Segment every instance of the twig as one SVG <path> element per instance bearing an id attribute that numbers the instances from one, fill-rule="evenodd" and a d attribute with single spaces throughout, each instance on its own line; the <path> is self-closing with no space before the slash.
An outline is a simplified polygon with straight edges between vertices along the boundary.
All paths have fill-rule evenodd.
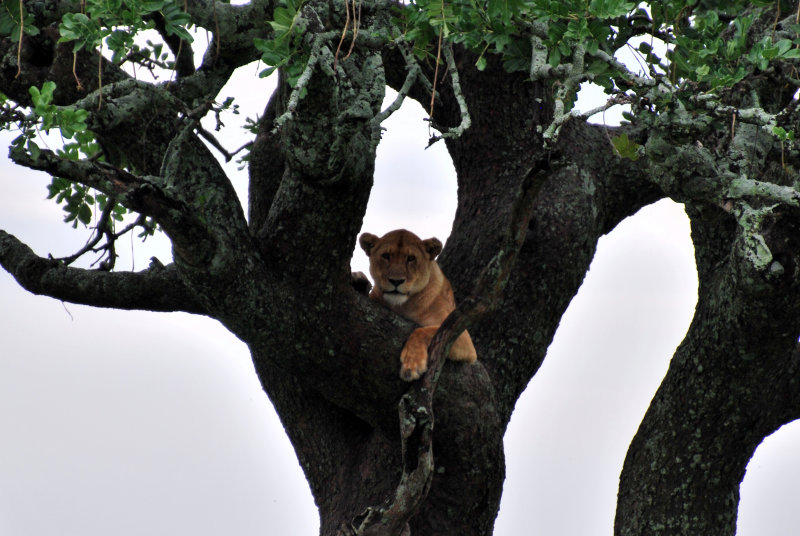
<path id="1" fill-rule="evenodd" d="M 292 119 L 295 111 L 299 103 L 301 92 L 308 84 L 312 76 L 314 68 L 320 59 L 321 51 L 321 45 L 324 33 L 315 38 L 306 66 L 292 91 L 288 100 L 285 112 L 275 120 L 276 129 L 280 129 L 286 122 Z"/>
<path id="2" fill-rule="evenodd" d="M 401 107 L 412 86 L 417 80 L 421 73 L 420 67 L 415 63 L 409 66 L 408 73 L 404 82 L 393 102 L 385 109 L 375 116 L 374 121 L 377 125 L 381 123 Z"/>
<path id="3" fill-rule="evenodd" d="M 550 145 L 554 144 L 557 139 L 562 127 L 573 115 L 570 111 L 565 111 L 565 103 L 577 90 L 580 83 L 585 80 L 584 65 L 585 47 L 581 44 L 577 44 L 573 52 L 572 63 L 569 68 L 567 76 L 556 92 L 556 97 L 554 103 L 553 120 L 543 134 L 544 142 Z"/>
<path id="4" fill-rule="evenodd" d="M 438 41 L 437 53 L 435 65 L 434 76 L 431 93 L 431 97 L 429 109 L 429 117 L 433 120 L 437 81 L 443 43 L 443 37 L 445 25 L 445 11 L 444 0 L 441 1 L 442 25 L 439 32 Z"/>
<path id="5" fill-rule="evenodd" d="M 220 57 L 221 53 L 221 46 L 222 34 L 221 34 L 217 10 L 216 2 L 213 2 L 212 6 L 213 8 L 213 15 L 216 33 L 215 38 L 216 43 L 215 56 L 215 61 Z M 188 12 L 188 0 L 184 2 L 184 12 Z M 177 64 L 177 57 L 176 59 L 176 66 Z M 183 42 L 181 39 L 181 43 Z"/>
<path id="6" fill-rule="evenodd" d="M 412 53 L 405 44 L 405 42 L 402 36 L 397 40 L 398 48 L 405 62 L 406 66 L 410 69 L 414 66 L 419 67 L 419 64 Z M 417 80 L 421 83 L 426 91 L 430 93 L 434 91 L 432 82 L 424 75 L 421 68 L 420 68 Z"/>
<path id="7" fill-rule="evenodd" d="M 632 100 L 630 96 L 624 93 L 618 93 L 611 96 L 604 104 L 583 112 L 577 112 L 573 114 L 574 117 L 585 120 L 599 113 L 603 112 L 616 105 L 630 104 Z"/>
<path id="8" fill-rule="evenodd" d="M 444 52 L 453 90 L 461 115 L 461 123 L 457 126 L 442 133 L 442 137 L 448 137 L 453 138 L 458 137 L 471 126 L 471 119 L 463 92 L 460 85 L 460 77 L 455 62 L 451 46 L 446 46 Z"/>
<path id="9" fill-rule="evenodd" d="M 334 55 L 334 61 L 333 68 L 335 72 L 338 62 L 338 57 L 348 29 L 350 24 L 350 17 L 349 0 L 345 0 L 346 20 L 342 31 L 341 36 Z"/>
<path id="10" fill-rule="evenodd" d="M 388 107 L 380 112 L 374 119 L 375 124 L 380 124 L 400 108 L 405 100 L 414 84 L 418 82 L 422 84 L 426 91 L 432 91 L 432 87 L 431 83 L 424 75 L 421 68 L 410 52 L 406 48 L 403 43 L 402 38 L 395 43 L 404 59 L 408 70 L 406 78 L 395 99 Z"/>
<path id="11" fill-rule="evenodd" d="M 531 35 L 530 42 L 532 50 L 531 57 L 531 62 L 529 72 L 529 76 L 532 81 L 536 81 L 544 79 L 550 75 L 552 68 L 547 62 L 548 50 L 542 39 L 536 35 Z"/>
<path id="12" fill-rule="evenodd" d="M 137 227 L 148 228 L 147 219 L 144 215 L 139 214 L 136 220 L 117 232 L 112 232 L 111 217 L 117 203 L 110 199 L 102 212 L 95 227 L 95 232 L 81 249 L 67 257 L 52 258 L 68 266 L 87 253 L 92 252 L 96 253 L 105 251 L 107 253 L 98 259 L 91 265 L 100 263 L 100 270 L 113 270 L 116 261 L 115 244 L 117 240 Z M 104 244 L 98 247 L 99 242 L 104 236 L 106 240 Z"/>
<path id="13" fill-rule="evenodd" d="M 655 79 L 641 76 L 636 74 L 627 68 L 627 66 L 609 54 L 602 50 L 599 49 L 590 54 L 593 56 L 605 62 L 621 73 L 623 77 L 627 79 L 636 86 L 645 87 L 650 87 L 654 86 L 659 82 Z"/>
<path id="14" fill-rule="evenodd" d="M 79 91 L 83 91 L 83 87 L 79 77 L 78 77 L 76 69 L 77 69 L 77 52 L 73 53 L 72 71 L 73 77 L 76 83 L 76 89 Z"/>
<path id="15" fill-rule="evenodd" d="M 354 26 L 353 35 L 348 52 L 345 56 L 342 61 L 347 60 L 351 55 L 354 49 L 355 43 L 359 32 L 361 20 L 361 12 L 362 4 L 361 0 L 359 0 L 358 7 L 358 12 L 356 16 L 355 0 L 353 0 L 353 6 Z"/>
<path id="16" fill-rule="evenodd" d="M 98 55 L 98 74 L 97 72 L 98 80 L 98 97 L 97 110 L 100 110 L 102 108 L 103 94 L 102 71 L 103 58 L 102 53 L 102 41 L 99 46 Z"/>
<path id="17" fill-rule="evenodd" d="M 436 127 L 442 132 L 441 136 L 432 136 L 429 140 L 428 147 L 443 138 L 454 138 L 458 137 L 471 126 L 471 118 L 463 92 L 460 85 L 460 78 L 453 55 L 452 49 L 449 45 L 444 48 L 444 52 L 448 68 L 448 73 L 452 80 L 451 84 L 454 95 L 459 106 L 461 117 L 461 123 L 455 127 L 447 129 Z"/>
<path id="18" fill-rule="evenodd" d="M 249 142 L 232 152 L 230 152 L 224 148 L 214 135 L 198 124 L 197 123 L 196 128 L 199 135 L 207 141 L 225 157 L 225 161 L 228 162 L 238 153 L 253 144 L 253 141 Z"/>
<path id="19" fill-rule="evenodd" d="M 20 24 L 19 40 L 17 50 L 17 71 L 15 75 L 15 79 L 19 77 L 21 73 L 21 51 L 23 42 L 24 30 L 24 7 L 23 0 L 19 0 Z"/>
<path id="20" fill-rule="evenodd" d="M 95 233 L 80 250 L 71 255 L 66 257 L 56 258 L 55 260 L 62 262 L 67 265 L 72 263 L 85 254 L 91 251 L 96 252 L 105 249 L 108 245 L 97 248 L 95 247 L 106 233 L 106 227 L 109 222 L 114 203 L 109 202 L 103 211 L 95 228 Z"/>

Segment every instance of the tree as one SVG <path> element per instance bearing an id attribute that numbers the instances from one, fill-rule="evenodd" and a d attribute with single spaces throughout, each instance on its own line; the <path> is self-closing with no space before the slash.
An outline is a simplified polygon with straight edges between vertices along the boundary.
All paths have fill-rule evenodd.
<path id="1" fill-rule="evenodd" d="M 583 280 L 599 238 L 636 210 L 665 196 L 684 203 L 691 221 L 699 281 L 698 304 L 693 322 L 632 443 L 620 477 L 615 534 L 734 534 L 740 481 L 749 458 L 764 437 L 799 416 L 798 232 L 796 63 L 799 58 L 797 8 L 787 2 L 665 2 L 646 10 L 624 1 L 437 3 L 253 1 L 244 5 L 205 1 L 52 1 L 23 3 L 6 0 L 1 18 L 3 124 L 21 131 L 9 149 L 14 163 L 52 175 L 50 191 L 76 225 L 89 223 L 98 210 L 93 242 L 69 259 L 42 258 L 10 234 L 0 231 L 0 264 L 31 292 L 100 307 L 189 312 L 213 317 L 248 345 L 260 381 L 282 420 L 321 512 L 321 534 L 491 534 L 504 475 L 502 436 L 518 397 L 538 369 L 562 315 Z M 439 260 L 461 302 L 431 346 L 431 372 L 410 386 L 397 377 L 399 349 L 414 326 L 367 301 L 350 277 L 349 262 L 370 190 L 380 124 L 396 107 L 380 110 L 386 85 L 430 109 L 433 143 L 445 143 L 458 173 L 459 199 L 452 234 Z M 280 74 L 280 85 L 253 126 L 255 137 L 246 155 L 250 178 L 247 215 L 212 151 L 225 149 L 198 121 L 232 105 L 214 100 L 235 69 L 259 59 Z M 115 271 L 115 240 L 134 229 L 166 233 L 173 246 L 173 262 L 137 272 Z M 610 94 L 607 105 L 630 104 L 629 124 L 613 128 L 591 124 L 571 111 L 580 83 L 596 82 Z M 474 367 L 444 361 L 446 345 L 468 326 L 480 355 Z M 193 58 L 191 24 L 213 36 L 198 66 Z M 613 57 L 618 49 L 635 46 L 643 69 L 637 74 Z M 57 128 L 66 142 L 61 150 L 41 149 L 36 134 Z M 74 261 L 93 249 L 105 255 L 97 269 L 77 268 Z M 159 68 L 171 71 L 167 81 L 140 81 L 134 73 Z M 134 39 L 143 31 L 155 31 L 154 43 Z"/>

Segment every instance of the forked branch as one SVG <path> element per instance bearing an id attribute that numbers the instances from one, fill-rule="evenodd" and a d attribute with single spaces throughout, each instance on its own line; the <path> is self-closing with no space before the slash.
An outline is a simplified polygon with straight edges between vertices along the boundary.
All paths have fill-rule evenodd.
<path id="1" fill-rule="evenodd" d="M 12 235 L 0 230 L 0 265 L 10 273 L 22 287 L 34 294 L 47 296 L 72 303 L 130 310 L 135 309 L 155 311 L 180 311 L 201 314 L 207 313 L 193 293 L 185 285 L 178 275 L 176 267 L 172 264 L 164 266 L 154 261 L 149 268 L 139 272 L 110 272 L 69 267 L 57 260 L 38 256 L 28 246 Z"/>

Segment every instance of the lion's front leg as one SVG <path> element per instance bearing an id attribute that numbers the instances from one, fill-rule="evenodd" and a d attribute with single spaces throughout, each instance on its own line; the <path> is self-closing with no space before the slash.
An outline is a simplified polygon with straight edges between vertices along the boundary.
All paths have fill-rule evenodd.
<path id="1" fill-rule="evenodd" d="M 416 380 L 426 372 L 428 364 L 428 346 L 440 326 L 428 326 L 415 329 L 409 337 L 401 353 L 401 368 L 400 375 L 403 380 L 408 381 Z M 450 350 L 448 358 L 454 360 L 472 363 L 478 358 L 469 334 L 465 330 L 456 340 Z"/>
<path id="2" fill-rule="evenodd" d="M 417 328 L 409 337 L 401 353 L 401 366 L 400 377 L 406 381 L 412 381 L 418 379 L 427 370 L 428 360 L 428 354 L 427 350 L 430 343 L 439 326 L 427 326 L 425 327 Z"/>

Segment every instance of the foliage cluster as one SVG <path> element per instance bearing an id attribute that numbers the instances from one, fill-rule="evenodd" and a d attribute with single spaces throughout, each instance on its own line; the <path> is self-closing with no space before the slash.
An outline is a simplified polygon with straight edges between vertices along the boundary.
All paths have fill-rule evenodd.
<path id="1" fill-rule="evenodd" d="M 141 39 L 141 33 L 156 28 L 156 17 L 160 18 L 164 33 L 178 38 L 189 46 L 193 36 L 187 29 L 192 20 L 178 0 L 86 0 L 80 3 L 80 12 L 64 14 L 59 27 L 59 43 L 71 43 L 73 54 L 82 51 L 111 51 L 110 61 L 118 65 L 130 62 L 150 70 L 154 68 L 173 69 L 175 63 L 164 49 L 164 43 Z M 57 144 L 56 153 L 61 157 L 73 160 L 88 158 L 104 160 L 103 153 L 86 123 L 90 111 L 74 106 L 57 106 L 52 102 L 57 85 L 50 80 L 40 87 L 29 88 L 30 106 L 25 106 L 11 101 L 0 93 L 0 129 L 20 132 L 11 144 L 11 153 L 23 151 L 35 160 L 39 158 L 42 143 L 48 145 Z M 76 228 L 80 223 L 87 227 L 95 218 L 95 211 L 101 212 L 108 221 L 98 223 L 98 227 L 122 222 L 129 211 L 101 192 L 59 177 L 54 177 L 48 187 L 48 197 L 61 205 L 65 213 L 64 220 Z M 0 37 L 8 37 L 21 46 L 20 37 L 37 35 L 41 32 L 33 23 L 33 16 L 25 10 L 24 3 L 14 0 L 1 0 L 0 5 Z M 151 235 L 156 228 L 152 221 L 139 218 L 142 238 Z M 57 139 L 51 135 L 55 129 L 60 135 Z M 76 73 L 76 83 L 81 86 Z"/>
<path id="2" fill-rule="evenodd" d="M 413 62 L 440 62 L 442 47 L 462 46 L 473 52 L 476 69 L 486 69 L 488 55 L 500 56 L 505 70 L 529 73 L 532 79 L 546 79 L 552 84 L 558 110 L 551 131 L 557 136 L 558 126 L 569 118 L 580 83 L 591 82 L 600 85 L 611 97 L 608 106 L 621 102 L 647 102 L 632 112 L 664 111 L 675 107 L 698 108 L 691 96 L 701 93 L 714 97 L 752 73 L 771 69 L 775 62 L 800 60 L 800 24 L 791 25 L 792 35 L 771 33 L 752 40 L 750 29 L 766 9 L 781 4 L 773 0 L 741 1 L 681 0 L 653 3 L 637 3 L 621 0 L 412 0 L 395 8 L 389 30 L 361 29 L 373 39 L 407 50 Z M 133 63 L 151 69 L 175 69 L 174 57 L 165 45 L 167 38 L 177 38 L 183 46 L 192 46 L 191 16 L 182 0 L 86 0 L 80 3 L 80 11 L 64 15 L 58 28 L 61 43 L 71 43 L 74 54 L 83 50 L 106 51 L 115 64 Z M 52 105 L 53 86 L 46 84 L 41 88 L 31 88 L 31 104 L 26 107 L 2 97 L 2 128 L 21 131 L 12 147 L 38 157 L 37 137 L 57 127 L 64 142 L 59 154 L 74 159 L 83 157 L 104 158 L 87 126 L 87 110 Z M 267 67 L 260 74 L 265 77 L 279 68 L 302 99 L 306 88 L 297 86 L 321 39 L 329 46 L 358 32 L 359 21 L 321 36 L 309 36 L 308 11 L 314 8 L 308 0 L 279 0 L 268 23 L 271 33 L 252 42 Z M 19 0 L 0 0 L 0 35 L 16 41 L 40 32 Z M 52 197 L 65 204 L 68 222 L 91 222 L 89 200 L 100 199 L 93 193 L 69 189 L 57 180 L 50 186 Z M 631 158 L 639 148 L 631 140 L 621 139 L 614 142 L 621 155 Z M 639 67 L 630 67 L 616 58 L 626 48 L 634 52 Z M 773 130 L 785 143 L 793 143 L 794 131 L 776 124 Z M 158 27 L 160 38 L 144 39 L 143 32 Z"/>

